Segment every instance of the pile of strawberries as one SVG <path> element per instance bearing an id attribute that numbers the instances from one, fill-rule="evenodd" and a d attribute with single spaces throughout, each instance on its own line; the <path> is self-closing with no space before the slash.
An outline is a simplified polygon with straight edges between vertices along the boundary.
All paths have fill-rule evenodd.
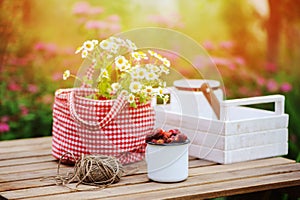
<path id="1" fill-rule="evenodd" d="M 162 144 L 171 143 L 182 143 L 186 142 L 187 138 L 187 136 L 179 131 L 178 129 L 172 129 L 168 131 L 163 130 L 162 128 L 158 128 L 153 131 L 153 133 L 146 136 L 146 143 Z"/>

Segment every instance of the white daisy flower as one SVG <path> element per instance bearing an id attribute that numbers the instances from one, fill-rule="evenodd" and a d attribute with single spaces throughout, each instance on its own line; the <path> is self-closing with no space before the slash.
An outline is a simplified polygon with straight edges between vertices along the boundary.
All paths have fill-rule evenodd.
<path id="1" fill-rule="evenodd" d="M 110 79 L 109 78 L 109 74 L 107 70 L 105 69 L 101 69 L 100 76 L 102 78 Z"/>
<path id="2" fill-rule="evenodd" d="M 84 41 L 83 48 L 88 51 L 92 51 L 94 48 L 94 43 L 91 41 L 89 40 L 85 42 Z"/>
<path id="3" fill-rule="evenodd" d="M 164 58 L 161 60 L 166 67 L 170 67 L 170 61 L 166 58 Z"/>
<path id="4" fill-rule="evenodd" d="M 163 88 L 159 87 L 158 87 L 157 91 L 157 95 L 161 97 L 163 97 Z"/>
<path id="5" fill-rule="evenodd" d="M 130 73 L 131 77 L 132 80 L 136 80 L 140 77 L 139 76 L 138 72 L 135 66 L 134 69 L 132 69 Z"/>
<path id="6" fill-rule="evenodd" d="M 131 40 L 127 39 L 126 38 L 126 43 L 130 50 L 135 50 L 138 48 L 136 46 Z"/>
<path id="7" fill-rule="evenodd" d="M 86 58 L 88 55 L 88 51 L 85 49 L 84 49 L 81 54 L 82 59 L 83 58 Z"/>
<path id="8" fill-rule="evenodd" d="M 100 42 L 97 40 L 92 40 L 93 44 L 96 45 Z"/>
<path id="9" fill-rule="evenodd" d="M 111 52 L 115 54 L 118 53 L 119 45 L 114 42 L 112 43 L 111 44 Z"/>
<path id="10" fill-rule="evenodd" d="M 166 104 L 167 104 L 167 103 L 169 100 L 169 95 L 164 95 L 163 99 L 163 103 Z"/>
<path id="11" fill-rule="evenodd" d="M 148 59 L 147 54 L 144 53 L 140 51 L 138 53 L 140 58 L 146 60 Z"/>
<path id="12" fill-rule="evenodd" d="M 69 78 L 71 74 L 70 75 L 70 70 L 66 70 L 63 74 L 63 80 L 67 80 Z"/>
<path id="13" fill-rule="evenodd" d="M 128 72 L 128 68 L 129 70 L 131 66 L 130 63 L 126 63 L 128 64 L 125 64 L 119 67 L 119 70 L 122 72 Z"/>
<path id="14" fill-rule="evenodd" d="M 156 65 L 150 64 L 146 64 L 149 66 L 146 66 L 149 71 L 156 73 L 160 71 L 160 68 Z"/>
<path id="15" fill-rule="evenodd" d="M 147 72 L 145 77 L 147 81 L 148 80 L 150 81 L 153 80 L 157 80 L 158 78 L 157 74 L 153 73 L 155 72 L 149 71 L 151 72 Z"/>
<path id="16" fill-rule="evenodd" d="M 148 50 L 148 53 L 152 56 L 154 56 L 156 53 L 154 51 L 150 50 Z"/>
<path id="17" fill-rule="evenodd" d="M 127 59 L 123 56 L 120 56 L 120 55 L 116 57 L 115 60 L 116 67 L 121 71 L 124 71 L 124 69 L 128 69 L 126 68 L 128 64 L 129 64 Z"/>
<path id="18" fill-rule="evenodd" d="M 122 90 L 120 94 L 120 95 L 127 96 L 128 95 L 128 91 L 124 90 Z"/>
<path id="19" fill-rule="evenodd" d="M 129 103 L 134 103 L 135 99 L 135 95 L 131 93 L 129 94 L 127 99 Z"/>
<path id="20" fill-rule="evenodd" d="M 110 42 L 106 40 L 102 40 L 99 45 L 102 49 L 107 50 L 111 49 L 111 42 Z"/>
<path id="21" fill-rule="evenodd" d="M 163 65 L 161 65 L 160 68 L 161 72 L 167 74 L 169 74 L 169 68 Z"/>
<path id="22" fill-rule="evenodd" d="M 161 62 L 163 58 L 160 54 L 156 53 L 155 52 L 154 57 L 160 60 Z"/>
<path id="23" fill-rule="evenodd" d="M 144 79 L 147 73 L 147 71 L 143 68 L 137 68 L 137 71 L 136 69 L 138 76 L 139 79 Z"/>
<path id="24" fill-rule="evenodd" d="M 141 89 L 142 86 L 140 82 L 136 81 L 133 82 L 132 81 L 129 87 L 130 91 L 133 93 L 138 93 Z"/>
<path id="25" fill-rule="evenodd" d="M 117 83 L 113 83 L 111 86 L 114 92 L 118 91 L 120 88 L 120 84 L 116 82 Z"/>
<path id="26" fill-rule="evenodd" d="M 140 57 L 138 52 L 132 52 L 131 55 L 134 59 L 134 60 L 139 61 L 141 60 L 141 57 Z"/>
<path id="27" fill-rule="evenodd" d="M 145 93 L 148 94 L 152 95 L 153 94 L 153 90 L 152 86 L 146 86 L 145 89 Z"/>

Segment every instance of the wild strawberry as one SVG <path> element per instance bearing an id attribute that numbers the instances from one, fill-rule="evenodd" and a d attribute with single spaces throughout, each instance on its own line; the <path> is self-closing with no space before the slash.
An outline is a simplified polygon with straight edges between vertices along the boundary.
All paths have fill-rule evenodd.
<path id="1" fill-rule="evenodd" d="M 169 138 L 164 142 L 167 143 L 172 143 L 172 141 L 173 141 L 171 137 Z"/>
<path id="2" fill-rule="evenodd" d="M 167 132 L 169 132 L 174 135 L 181 133 L 179 129 L 171 129 Z"/>
<path id="3" fill-rule="evenodd" d="M 165 131 L 164 133 L 164 137 L 167 138 L 171 137 L 172 133 L 172 132 Z"/>
<path id="4" fill-rule="evenodd" d="M 179 139 L 180 142 L 185 142 L 187 140 L 187 136 L 184 134 L 181 133 L 177 135 Z"/>
<path id="5" fill-rule="evenodd" d="M 151 142 L 151 143 L 155 143 L 154 144 L 158 141 L 156 139 L 152 139 Z"/>
<path id="6" fill-rule="evenodd" d="M 162 139 L 160 139 L 156 141 L 156 144 L 164 144 L 164 140 Z"/>

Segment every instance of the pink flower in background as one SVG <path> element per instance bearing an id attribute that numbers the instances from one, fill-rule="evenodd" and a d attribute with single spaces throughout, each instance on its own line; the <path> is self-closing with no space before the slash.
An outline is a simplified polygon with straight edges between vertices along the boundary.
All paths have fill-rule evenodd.
<path id="1" fill-rule="evenodd" d="M 245 59 L 241 57 L 235 57 L 235 63 L 239 65 L 244 65 L 245 63 Z"/>
<path id="2" fill-rule="evenodd" d="M 266 71 L 271 72 L 276 72 L 277 71 L 277 67 L 275 63 L 267 62 L 269 63 L 266 63 L 265 67 Z"/>
<path id="3" fill-rule="evenodd" d="M 210 41 L 204 41 L 202 45 L 203 45 L 203 47 L 207 50 L 213 50 L 214 48 L 214 44 Z"/>
<path id="4" fill-rule="evenodd" d="M 62 74 L 61 76 L 62 73 L 61 72 L 57 72 L 53 74 L 52 77 L 53 82 L 54 81 L 58 81 L 62 79 Z"/>
<path id="5" fill-rule="evenodd" d="M 166 16 L 157 14 L 158 15 L 149 15 L 148 17 L 148 21 L 159 24 L 159 25 L 164 26 L 170 28 L 176 28 L 174 27 L 180 28 L 184 27 L 184 25 L 181 21 L 181 15 L 178 13 L 173 13 Z"/>
<path id="6" fill-rule="evenodd" d="M 227 49 L 229 49 L 233 48 L 234 44 L 232 41 L 222 41 L 224 42 L 220 42 L 219 44 L 221 48 L 229 50 Z"/>
<path id="7" fill-rule="evenodd" d="M 78 2 L 74 4 L 73 9 L 73 14 L 80 15 L 88 14 L 90 15 L 94 15 L 98 14 L 103 13 L 104 9 L 103 8 L 98 6 L 93 6 L 95 7 L 91 6 L 88 2 L 80 1 L 82 2 Z"/>
<path id="8" fill-rule="evenodd" d="M 100 14 L 104 12 L 104 9 L 102 7 L 96 6 L 98 7 L 90 7 L 89 11 L 88 9 L 88 14 L 93 15 Z"/>
<path id="9" fill-rule="evenodd" d="M 212 61 L 218 66 L 225 66 L 229 67 L 230 66 L 232 62 L 228 59 L 226 58 L 216 57 L 212 57 Z"/>
<path id="10" fill-rule="evenodd" d="M 281 91 L 284 92 L 288 92 L 292 90 L 292 85 L 290 83 L 286 82 L 284 83 L 282 83 L 280 87 Z"/>
<path id="11" fill-rule="evenodd" d="M 231 70 L 237 69 L 236 68 L 236 67 L 235 63 L 231 62 L 229 62 L 227 67 Z"/>
<path id="12" fill-rule="evenodd" d="M 111 32 L 115 33 L 120 31 L 121 30 L 121 26 L 118 24 L 110 24 L 109 27 L 108 27 Z"/>
<path id="13" fill-rule="evenodd" d="M 85 28 L 89 30 L 94 29 L 103 29 L 107 28 L 108 25 L 107 22 L 98 20 L 90 20 L 86 22 L 85 27 Z"/>
<path id="14" fill-rule="evenodd" d="M 197 55 L 193 61 L 193 65 L 198 68 L 200 69 L 208 66 L 212 65 L 212 60 L 206 56 L 202 55 L 199 55 L 198 57 Z"/>
<path id="15" fill-rule="evenodd" d="M 9 125 L 6 123 L 0 122 L 0 133 L 8 132 L 10 129 Z"/>
<path id="16" fill-rule="evenodd" d="M 30 60 L 30 58 L 28 57 L 12 57 L 14 58 L 9 58 L 8 63 L 15 66 L 26 66 Z"/>
<path id="17" fill-rule="evenodd" d="M 261 77 L 258 77 L 257 76 L 256 81 L 259 86 L 263 86 L 267 83 L 266 82 L 265 78 Z"/>
<path id="18" fill-rule="evenodd" d="M 0 121 L 3 122 L 8 122 L 9 120 L 9 116 L 8 116 L 4 115 L 6 116 L 2 116 Z"/>
<path id="19" fill-rule="evenodd" d="M 20 108 L 19 106 L 21 113 L 21 115 L 24 116 L 28 115 L 29 111 L 29 110 L 26 106 L 22 105 L 20 105 Z"/>
<path id="20" fill-rule="evenodd" d="M 114 14 L 115 15 L 111 15 L 107 17 L 107 20 L 111 22 L 119 22 L 120 21 L 120 17 L 118 15 Z"/>
<path id="21" fill-rule="evenodd" d="M 39 89 L 38 90 L 38 86 L 33 84 L 29 84 L 27 88 L 27 90 L 31 93 L 37 93 Z"/>
<path id="22" fill-rule="evenodd" d="M 249 94 L 249 89 L 247 87 L 243 86 L 242 86 L 238 88 L 238 93 L 244 96 L 248 96 Z"/>
<path id="23" fill-rule="evenodd" d="M 276 92 L 278 89 L 278 85 L 276 81 L 272 79 L 268 80 L 268 81 L 266 86 L 268 91 L 271 92 Z"/>
<path id="24" fill-rule="evenodd" d="M 10 82 L 8 86 L 8 90 L 13 91 L 21 91 L 21 86 L 15 82 Z"/>
<path id="25" fill-rule="evenodd" d="M 41 42 L 37 42 L 34 46 L 34 49 L 37 50 L 44 50 L 45 47 L 45 43 Z"/>
<path id="26" fill-rule="evenodd" d="M 46 43 L 42 42 L 38 42 L 34 45 L 34 49 L 38 51 L 46 51 L 50 53 L 55 53 L 57 50 L 57 45 L 53 43 Z"/>
<path id="27" fill-rule="evenodd" d="M 78 2 L 74 4 L 73 9 L 73 14 L 84 14 L 88 13 L 90 8 L 90 4 L 87 2 L 85 2 L 81 1 L 83 2 Z"/>
<path id="28" fill-rule="evenodd" d="M 42 96 L 40 100 L 41 102 L 45 104 L 49 104 L 49 105 L 53 103 L 54 98 L 52 94 L 47 94 L 43 96 Z"/>

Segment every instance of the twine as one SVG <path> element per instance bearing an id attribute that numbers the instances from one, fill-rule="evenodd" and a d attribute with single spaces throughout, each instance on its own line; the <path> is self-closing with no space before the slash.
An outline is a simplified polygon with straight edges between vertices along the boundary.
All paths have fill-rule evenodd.
<path id="1" fill-rule="evenodd" d="M 71 154 L 74 159 L 74 155 L 70 153 L 66 153 L 60 158 L 57 170 L 56 183 L 59 185 L 66 185 L 72 182 L 77 182 L 76 188 L 81 183 L 89 185 L 98 186 L 103 186 L 103 185 L 107 186 L 111 184 L 119 182 L 124 172 L 122 165 L 117 158 L 111 156 L 97 155 L 82 155 L 80 159 L 76 161 L 73 172 L 72 173 L 68 172 L 66 176 L 61 176 L 59 172 L 60 168 L 61 162 L 66 155 Z"/>

